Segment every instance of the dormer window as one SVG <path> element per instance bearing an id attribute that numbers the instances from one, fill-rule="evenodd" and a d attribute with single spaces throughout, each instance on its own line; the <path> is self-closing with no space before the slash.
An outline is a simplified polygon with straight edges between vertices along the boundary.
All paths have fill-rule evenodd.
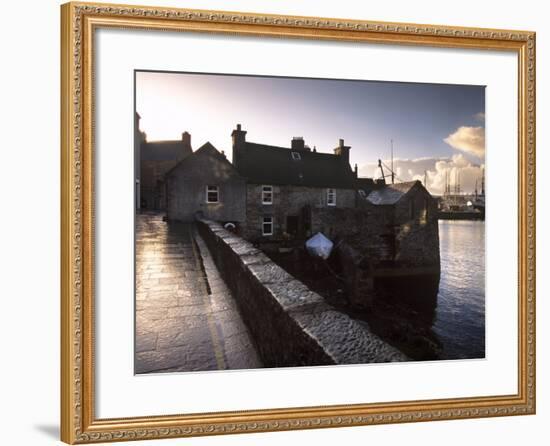
<path id="1" fill-rule="evenodd" d="M 264 185 L 263 187 L 262 185 L 262 204 L 266 205 L 270 205 L 273 204 L 273 186 L 268 185 Z"/>
<path id="2" fill-rule="evenodd" d="M 294 152 L 291 152 L 292 158 L 293 160 L 297 161 L 301 160 L 301 156 L 300 153 L 296 152 L 292 151 Z"/>
<path id="3" fill-rule="evenodd" d="M 336 206 L 336 190 L 332 188 L 330 188 L 326 190 L 327 196 L 327 201 L 326 199 L 327 205 L 328 206 Z"/>

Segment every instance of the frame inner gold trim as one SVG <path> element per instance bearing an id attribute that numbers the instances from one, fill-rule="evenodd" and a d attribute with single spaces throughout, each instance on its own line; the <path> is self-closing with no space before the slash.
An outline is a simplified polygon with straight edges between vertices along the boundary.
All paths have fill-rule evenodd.
<path id="1" fill-rule="evenodd" d="M 61 11 L 61 261 L 61 388 L 61 439 L 68 443 L 84 443 L 313 428 L 530 414 L 535 413 L 535 36 L 533 32 L 392 23 L 210 11 L 82 3 L 63 4 Z M 102 27 L 214 33 L 308 39 L 514 51 L 519 61 L 518 136 L 519 180 L 519 235 L 518 246 L 519 276 L 518 297 L 519 315 L 518 394 L 468 398 L 314 407 L 291 408 L 114 419 L 96 419 L 94 415 L 93 322 L 94 309 L 93 266 L 94 239 L 93 162 L 93 82 L 94 30 Z"/>

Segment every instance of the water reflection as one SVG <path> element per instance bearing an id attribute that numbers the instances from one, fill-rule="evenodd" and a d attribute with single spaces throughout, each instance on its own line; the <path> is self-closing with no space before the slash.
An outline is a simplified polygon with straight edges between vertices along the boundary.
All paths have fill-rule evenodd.
<path id="1" fill-rule="evenodd" d="M 367 321 L 376 333 L 402 350 L 412 358 L 417 360 L 428 359 L 469 359 L 485 357 L 485 227 L 483 221 L 440 221 L 439 225 L 441 268 L 440 278 L 427 277 L 401 280 L 393 278 L 380 284 L 377 303 L 370 313 L 358 314 L 357 317 Z"/>
<path id="2" fill-rule="evenodd" d="M 438 302 L 433 330 L 443 344 L 442 359 L 469 358 L 485 358 L 485 223 L 480 221 L 440 221 L 439 226 L 441 261 L 441 277 L 438 296 Z"/>

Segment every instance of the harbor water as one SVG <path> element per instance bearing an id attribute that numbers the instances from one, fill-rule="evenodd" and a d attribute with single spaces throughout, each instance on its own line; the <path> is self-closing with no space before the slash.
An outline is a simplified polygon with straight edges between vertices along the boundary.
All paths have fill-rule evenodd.
<path id="1" fill-rule="evenodd" d="M 481 221 L 467 221 L 445 220 L 439 222 L 440 251 L 441 259 L 441 274 L 436 312 L 432 329 L 442 345 L 441 359 L 485 358 L 485 223 Z"/>

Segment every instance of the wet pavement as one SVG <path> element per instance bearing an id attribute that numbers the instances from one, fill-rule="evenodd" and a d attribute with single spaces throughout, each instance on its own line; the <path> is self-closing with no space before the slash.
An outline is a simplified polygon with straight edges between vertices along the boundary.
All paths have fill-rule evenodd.
<path id="1" fill-rule="evenodd" d="M 164 222 L 160 213 L 141 213 L 136 216 L 136 312 L 135 373 L 154 373 L 257 368 L 262 366 L 253 342 L 239 312 L 235 302 L 214 264 L 209 251 L 192 224 Z"/>

